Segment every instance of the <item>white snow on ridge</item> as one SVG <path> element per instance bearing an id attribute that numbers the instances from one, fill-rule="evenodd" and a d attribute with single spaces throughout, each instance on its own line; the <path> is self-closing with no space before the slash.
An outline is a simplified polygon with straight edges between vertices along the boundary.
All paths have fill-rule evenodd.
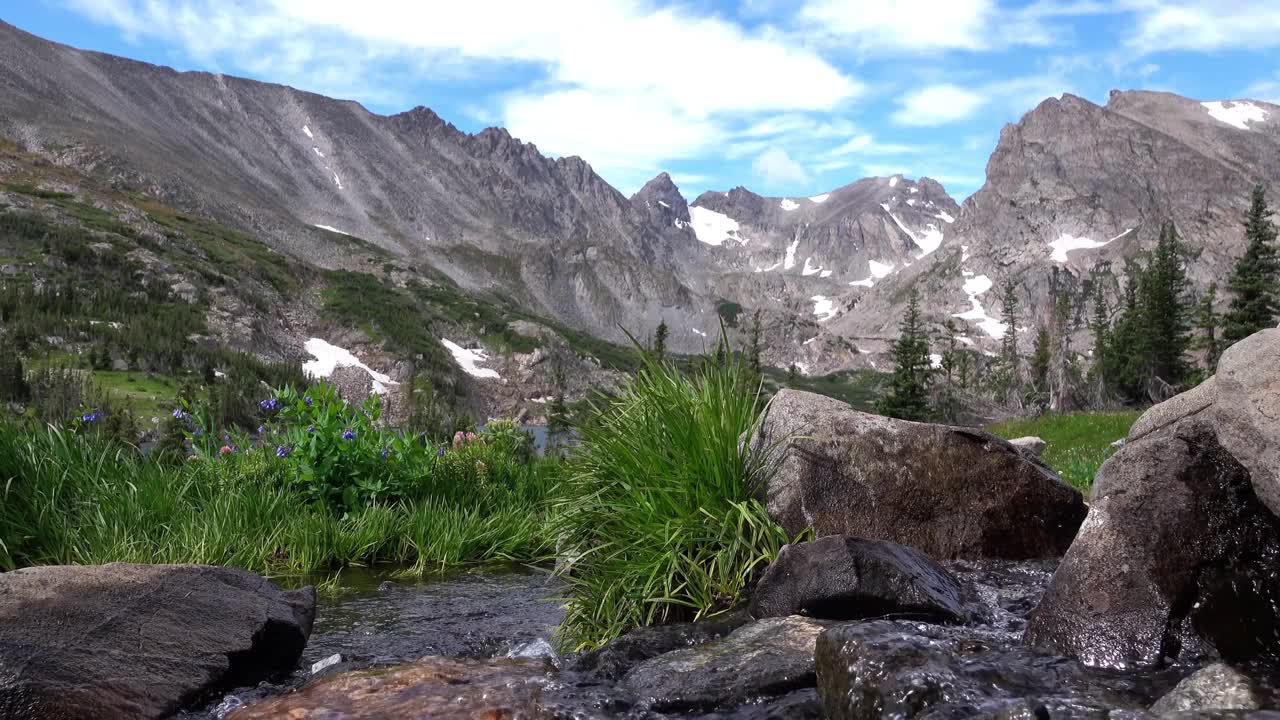
<path id="1" fill-rule="evenodd" d="M 881 203 L 881 207 L 904 233 L 911 237 L 914 243 L 921 249 L 921 254 L 917 257 L 923 257 L 937 250 L 943 240 L 943 233 L 934 225 L 927 225 L 924 233 L 918 234 L 910 229 L 895 215 L 891 212 L 888 205 Z"/>
<path id="2" fill-rule="evenodd" d="M 784 261 L 780 261 L 767 268 L 756 267 L 755 270 L 756 273 L 773 271 L 782 265 Z"/>
<path id="3" fill-rule="evenodd" d="M 1051 258 L 1056 262 L 1062 264 L 1069 262 L 1069 252 L 1075 250 L 1100 248 L 1123 237 L 1133 230 L 1131 228 L 1106 241 L 1101 242 L 1082 237 L 1075 237 L 1066 233 L 1062 234 L 1058 239 L 1048 243 L 1052 249 Z"/>
<path id="4" fill-rule="evenodd" d="M 1008 329 L 1007 325 L 992 317 L 987 314 L 977 296 L 990 290 L 993 285 L 992 281 L 985 275 L 980 275 L 967 280 L 963 287 L 971 302 L 971 309 L 962 313 L 957 313 L 952 316 L 973 322 L 984 332 L 993 339 L 999 340 L 1003 338 Z"/>
<path id="5" fill-rule="evenodd" d="M 833 270 L 823 270 L 820 274 L 820 278 L 828 278 L 833 274 Z"/>
<path id="6" fill-rule="evenodd" d="M 802 275 L 807 276 L 817 274 L 822 270 L 821 266 L 814 266 L 811 264 L 812 258 L 808 256 L 805 261 L 804 266 L 802 269 Z"/>
<path id="7" fill-rule="evenodd" d="M 817 318 L 818 322 L 824 322 L 831 319 L 837 315 L 833 300 L 821 295 L 816 295 L 811 298 L 814 304 L 814 314 Z"/>
<path id="8" fill-rule="evenodd" d="M 726 240 L 739 240 L 746 242 L 737 235 L 739 228 L 739 223 L 726 215 L 700 206 L 689 207 L 691 222 L 697 239 L 706 244 L 716 246 L 722 245 Z"/>
<path id="9" fill-rule="evenodd" d="M 860 286 L 869 288 L 874 286 L 874 279 L 870 277 L 862 280 L 855 281 L 851 281 L 848 285 L 855 286 Z"/>
<path id="10" fill-rule="evenodd" d="M 304 342 L 304 349 L 316 359 L 303 363 L 302 368 L 307 375 L 318 378 L 329 378 L 338 367 L 354 366 L 363 369 L 372 379 L 372 391 L 377 394 L 386 394 L 389 385 L 398 385 L 388 375 L 373 370 L 362 362 L 351 352 L 343 348 L 333 345 L 322 339 L 312 338 Z"/>
<path id="11" fill-rule="evenodd" d="M 943 359 L 941 354 L 934 353 L 929 355 L 931 367 L 935 369 L 942 369 L 942 361 Z"/>
<path id="12" fill-rule="evenodd" d="M 697 328 L 691 328 L 693 327 L 689 328 L 695 333 L 704 338 L 706 338 L 708 334 L 702 331 Z"/>
<path id="13" fill-rule="evenodd" d="M 795 266 L 796 262 L 795 257 L 796 251 L 798 248 L 799 240 L 798 233 L 797 236 L 791 245 L 788 246 L 784 261 L 784 270 L 788 270 Z"/>
<path id="14" fill-rule="evenodd" d="M 913 194 L 915 194 L 919 192 L 919 188 L 914 186 L 909 188 L 909 192 Z"/>
<path id="15" fill-rule="evenodd" d="M 664 201 L 660 200 L 657 200 L 658 204 L 665 208 L 670 208 L 670 205 Z"/>
<path id="16" fill-rule="evenodd" d="M 1254 122 L 1263 122 L 1267 120 L 1269 113 L 1264 109 L 1252 103 L 1243 101 L 1214 101 L 1200 103 L 1214 119 L 1242 130 L 1247 130 L 1251 129 L 1248 124 Z"/>
<path id="17" fill-rule="evenodd" d="M 885 264 L 873 260 L 868 262 L 871 274 L 876 279 L 882 279 L 895 269 L 893 264 Z"/>
<path id="18" fill-rule="evenodd" d="M 825 193 L 807 198 L 812 202 L 817 203 L 821 203 L 825 201 L 829 198 L 829 193 Z"/>
<path id="19" fill-rule="evenodd" d="M 955 218 L 948 213 L 943 211 L 934 216 L 949 224 L 954 223 Z"/>
<path id="20" fill-rule="evenodd" d="M 967 294 L 972 296 L 984 293 L 988 291 L 993 287 L 993 283 L 987 275 L 973 277 L 965 282 L 963 286 L 963 291 Z"/>
<path id="21" fill-rule="evenodd" d="M 310 139 L 314 139 L 314 136 L 308 125 L 304 125 L 302 129 L 305 135 Z"/>
<path id="22" fill-rule="evenodd" d="M 343 186 L 339 177 L 335 171 L 333 174 L 333 178 L 338 190 L 342 190 Z"/>
<path id="23" fill-rule="evenodd" d="M 462 370 L 473 377 L 491 379 L 499 379 L 499 374 L 496 370 L 480 367 L 480 363 L 487 361 L 487 354 L 481 349 L 467 349 L 445 338 L 441 338 L 441 342 L 449 351 Z"/>
<path id="24" fill-rule="evenodd" d="M 897 176 L 896 176 L 889 178 L 889 186 L 892 187 L 896 187 L 897 184 L 899 179 Z"/>
<path id="25" fill-rule="evenodd" d="M 785 211 L 792 211 L 799 208 L 801 206 L 793 200 L 789 199 L 782 199 L 780 203 L 780 207 Z"/>
<path id="26" fill-rule="evenodd" d="M 318 147 L 313 146 L 312 148 L 316 155 L 317 155 L 322 158 L 326 157 L 325 156 L 319 149 Z"/>
<path id="27" fill-rule="evenodd" d="M 321 224 L 314 224 L 313 226 L 321 229 L 340 234 L 344 235 L 351 236 L 351 234 L 330 226 L 325 225 Z"/>
<path id="28" fill-rule="evenodd" d="M 969 259 L 969 245 L 961 245 L 962 255 L 962 262 Z"/>

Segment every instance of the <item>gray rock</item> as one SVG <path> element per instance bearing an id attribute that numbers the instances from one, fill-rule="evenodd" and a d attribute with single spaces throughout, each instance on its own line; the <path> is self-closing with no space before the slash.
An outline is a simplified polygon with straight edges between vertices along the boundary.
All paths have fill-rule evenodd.
<path id="1" fill-rule="evenodd" d="M 1280 515 L 1280 329 L 1268 329 L 1250 336 L 1227 349 L 1220 360 L 1217 378 L 1217 402 L 1213 408 L 1220 442 L 1250 473 L 1254 489 L 1262 500 L 1274 512 Z"/>
<path id="2" fill-rule="evenodd" d="M 1041 438 L 1033 436 L 1028 436 L 1009 440 L 1010 444 L 1019 449 L 1030 453 L 1036 456 L 1041 456 L 1048 444 Z"/>
<path id="3" fill-rule="evenodd" d="M 815 685 L 814 648 L 818 635 L 832 624 L 796 616 L 766 619 L 741 627 L 720 640 L 664 654 L 642 663 L 626 674 L 621 685 L 646 705 L 659 712 L 707 709 L 736 705 L 760 696 L 781 694 Z"/>
<path id="4" fill-rule="evenodd" d="M 828 536 L 817 540 L 783 547 L 776 560 L 767 570 L 753 594 L 749 611 L 758 618 L 799 614 L 822 619 L 849 620 L 878 617 L 911 617 L 942 622 L 959 622 L 963 615 L 961 585 L 950 573 L 921 552 L 892 542 L 844 536 Z"/>
<path id="5" fill-rule="evenodd" d="M 1101 682 L 1079 664 L 1062 658 L 1042 655 L 971 628 L 886 621 L 841 625 L 823 633 L 817 642 L 816 661 L 819 696 L 828 720 L 878 720 L 882 718 L 956 720 L 963 718 L 1040 718 L 1105 720 L 1113 707 L 1139 710 L 1146 705 L 1138 691 L 1122 682 Z"/>
<path id="6" fill-rule="evenodd" d="M 1219 710 L 1255 710 L 1263 708 L 1263 699 L 1252 680 L 1242 673 L 1222 663 L 1214 663 L 1194 673 L 1182 681 L 1171 691 L 1151 706 L 1150 711 L 1156 714 L 1190 711 Z"/>
<path id="7" fill-rule="evenodd" d="M 723 637 L 752 621 L 751 615 L 744 611 L 737 611 L 720 618 L 692 623 L 679 623 L 638 628 L 598 649 L 582 655 L 574 664 L 574 670 L 591 674 L 605 680 L 617 679 L 640 663 L 668 652 L 706 643 Z"/>
<path id="8" fill-rule="evenodd" d="M 1086 512 L 1080 493 L 1061 481 L 1047 466 L 990 434 L 966 428 L 908 422 L 858 412 L 840 401 L 809 393 L 784 389 L 774 398 L 753 446 L 760 451 L 776 446 L 776 472 L 763 490 L 770 515 L 792 534 L 812 527 L 818 535 L 844 534 L 888 540 L 919 549 L 937 559 L 992 557 L 1016 559 L 1054 556 L 1066 552 Z"/>
<path id="9" fill-rule="evenodd" d="M 1131 442 L 1142 438 L 1152 433 L 1172 425 L 1185 418 L 1202 412 L 1214 404 L 1217 394 L 1215 377 L 1211 377 L 1194 388 L 1150 408 L 1132 426 L 1126 440 Z"/>
<path id="10" fill-rule="evenodd" d="M 260 576 L 242 570 L 191 565 L 151 565 L 113 564 L 98 566 L 50 566 L 0 573 L 0 696 L 0 716 L 17 720 L 44 718 L 162 718 L 213 690 L 248 685 L 293 670 L 309 637 L 315 613 L 315 594 L 311 588 L 285 593 Z"/>
<path id="11" fill-rule="evenodd" d="M 1225 659 L 1242 661 L 1280 657 L 1280 632 L 1275 611 L 1280 592 L 1274 569 L 1280 548 L 1280 524 L 1254 494 L 1247 471 L 1218 444 L 1210 419 L 1201 413 L 1125 446 L 1099 469 L 1089 515 L 1029 621 L 1025 640 L 1035 648 L 1079 658 L 1089 664 L 1116 668 L 1153 665 L 1166 658 L 1194 656 L 1215 650 Z"/>

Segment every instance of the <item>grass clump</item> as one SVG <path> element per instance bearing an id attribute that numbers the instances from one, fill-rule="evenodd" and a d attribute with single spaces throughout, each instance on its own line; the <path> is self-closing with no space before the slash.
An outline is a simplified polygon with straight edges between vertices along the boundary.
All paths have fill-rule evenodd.
<path id="1" fill-rule="evenodd" d="M 1064 480 L 1084 492 L 1089 489 L 1099 468 L 1117 449 L 1111 446 L 1117 440 L 1125 437 L 1141 413 L 1136 411 L 1054 414 L 1008 421 L 985 428 L 994 435 L 1007 439 L 1036 435 L 1047 442 L 1043 458 Z"/>
<path id="2" fill-rule="evenodd" d="M 703 618 L 735 606 L 759 570 L 769 564 L 789 537 L 771 521 L 753 491 L 768 478 L 767 453 L 748 450 L 761 418 L 761 400 L 745 369 L 731 357 L 718 366 L 708 362 L 690 375 L 646 357 L 643 368 L 619 396 L 603 402 L 594 420 L 579 427 L 582 445 L 557 493 L 555 516 L 562 553 L 569 557 L 564 574 L 569 585 L 566 618 L 559 631 L 562 645 L 576 650 L 593 648 L 635 627 Z"/>

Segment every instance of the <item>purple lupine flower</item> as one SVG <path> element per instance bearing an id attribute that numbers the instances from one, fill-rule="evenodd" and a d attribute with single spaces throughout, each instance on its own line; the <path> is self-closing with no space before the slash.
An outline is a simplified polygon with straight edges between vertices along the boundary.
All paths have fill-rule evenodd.
<path id="1" fill-rule="evenodd" d="M 441 446 L 438 450 L 438 454 L 437 452 L 438 457 L 444 457 L 446 453 L 446 450 L 445 446 Z"/>
<path id="2" fill-rule="evenodd" d="M 103 418 L 102 412 L 94 411 L 90 413 L 82 415 L 80 419 L 82 423 L 94 423 Z"/>
<path id="3" fill-rule="evenodd" d="M 202 435 L 202 428 L 196 427 L 193 433 L 196 437 Z"/>
<path id="4" fill-rule="evenodd" d="M 310 407 L 313 405 L 313 401 L 311 397 L 309 396 L 305 396 L 304 399 L 306 406 Z"/>
<path id="5" fill-rule="evenodd" d="M 186 413 L 180 408 L 178 408 L 173 411 L 172 416 L 175 419 L 184 419 Z"/>
<path id="6" fill-rule="evenodd" d="M 343 440 L 351 440 L 356 438 L 356 433 L 350 429 L 345 429 L 341 436 Z"/>
<path id="7" fill-rule="evenodd" d="M 260 434 L 264 434 L 268 431 L 267 430 L 265 426 L 259 426 L 256 431 L 257 434 L 262 435 Z"/>
<path id="8" fill-rule="evenodd" d="M 291 453 L 291 449 L 285 446 L 279 446 L 276 450 L 276 456 L 279 458 L 286 458 Z"/>
<path id="9" fill-rule="evenodd" d="M 306 430 L 307 433 L 310 434 L 314 433 L 315 430 L 314 425 L 309 425 Z"/>
<path id="10" fill-rule="evenodd" d="M 228 433 L 224 433 L 224 442 L 228 443 L 229 445 L 231 442 L 231 437 Z"/>
<path id="11" fill-rule="evenodd" d="M 385 448 L 384 447 L 381 453 L 383 459 L 386 460 L 389 456 L 389 449 Z"/>
<path id="12" fill-rule="evenodd" d="M 275 411 L 279 409 L 279 403 L 277 399 L 271 398 L 260 402 L 260 408 L 265 411 Z"/>

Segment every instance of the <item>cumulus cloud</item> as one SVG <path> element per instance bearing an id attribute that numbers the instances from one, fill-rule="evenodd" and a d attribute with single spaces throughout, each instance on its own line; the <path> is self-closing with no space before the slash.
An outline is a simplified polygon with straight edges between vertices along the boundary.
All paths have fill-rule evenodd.
<path id="1" fill-rule="evenodd" d="M 976 114 L 986 101 L 982 93 L 952 84 L 936 84 L 907 93 L 898 99 L 899 109 L 892 114 L 893 121 L 903 125 L 924 126 L 937 126 L 967 119 Z"/>
<path id="2" fill-rule="evenodd" d="M 783 150 L 779 148 L 772 148 L 765 151 L 755 158 L 752 164 L 752 169 L 766 184 L 775 186 L 802 183 L 808 180 L 808 175 L 802 166 L 796 162 Z"/>
<path id="3" fill-rule="evenodd" d="M 1280 46 L 1280 5 L 1272 1 L 1255 1 L 1225 2 L 1221 0 L 1131 0 L 1136 11 L 1137 27 L 1128 42 L 1129 47 L 1144 53 L 1150 53 L 1183 50 L 1204 51 L 1275 48 Z"/>

